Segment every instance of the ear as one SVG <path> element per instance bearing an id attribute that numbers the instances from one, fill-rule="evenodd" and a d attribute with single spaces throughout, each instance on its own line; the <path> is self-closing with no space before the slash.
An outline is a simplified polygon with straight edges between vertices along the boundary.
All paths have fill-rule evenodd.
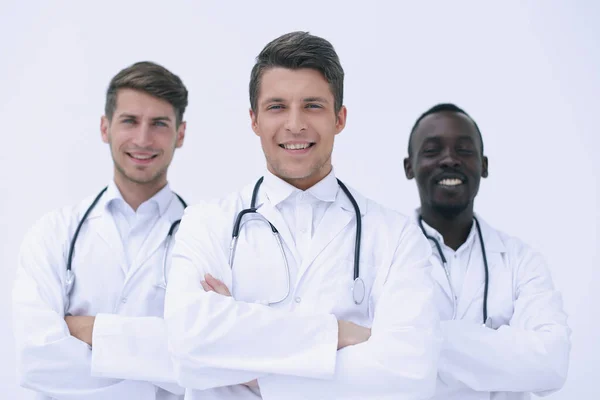
<path id="1" fill-rule="evenodd" d="M 182 147 L 184 141 L 186 128 L 187 124 L 185 121 L 182 121 L 179 126 L 177 130 L 177 136 L 176 143 L 175 147 L 178 148 Z"/>
<path id="2" fill-rule="evenodd" d="M 109 131 L 110 123 L 109 119 L 105 116 L 102 116 L 101 119 L 101 127 L 100 125 L 101 131 L 101 136 L 104 143 L 109 143 Z"/>
<path id="3" fill-rule="evenodd" d="M 251 120 L 251 125 L 252 129 L 257 136 L 260 136 L 260 133 L 258 127 L 258 120 L 257 122 L 258 115 L 250 107 L 249 112 L 249 113 Z"/>
<path id="4" fill-rule="evenodd" d="M 338 112 L 336 116 L 336 130 L 335 135 L 339 134 L 345 127 L 347 118 L 347 108 L 343 105 Z"/>
<path id="5" fill-rule="evenodd" d="M 414 173 L 410 156 L 404 159 L 404 165 L 405 175 L 408 180 L 410 180 L 414 178 Z"/>
<path id="6" fill-rule="evenodd" d="M 484 178 L 487 178 L 488 176 L 488 159 L 485 155 L 482 160 L 482 172 L 481 176 Z"/>

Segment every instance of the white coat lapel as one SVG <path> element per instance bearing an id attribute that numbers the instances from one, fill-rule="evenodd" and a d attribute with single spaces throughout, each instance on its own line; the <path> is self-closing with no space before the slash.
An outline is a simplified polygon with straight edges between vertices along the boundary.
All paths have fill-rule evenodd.
<path id="1" fill-rule="evenodd" d="M 292 236 L 288 226 L 279 211 L 266 199 L 263 204 L 258 207 L 258 212 L 272 224 L 278 231 L 284 244 L 293 256 L 298 265 L 300 258 L 298 253 Z M 264 229 L 268 229 L 265 225 Z"/>
<path id="2" fill-rule="evenodd" d="M 354 213 L 346 210 L 341 207 L 340 204 L 332 203 L 328 208 L 324 215 L 322 220 L 314 233 L 309 249 L 308 253 L 302 264 L 305 271 L 308 267 L 327 246 L 353 219 Z"/>
<path id="3" fill-rule="evenodd" d="M 457 315 L 459 319 L 465 316 L 473 302 L 477 300 L 477 304 L 481 306 L 480 316 L 483 318 L 483 303 L 485 280 L 485 267 L 482 249 L 482 244 L 477 234 L 473 244 L 474 247 L 472 251 L 461 294 L 459 295 L 459 299 Z M 483 241 L 487 258 L 489 274 L 489 281 L 491 281 L 494 269 L 502 263 L 502 254 L 505 250 L 505 246 L 497 233 L 483 221 L 478 217 L 482 231 Z"/>
<path id="4" fill-rule="evenodd" d="M 450 302 L 453 301 L 452 297 L 452 293 L 445 270 L 444 266 L 440 260 L 436 256 L 432 256 L 431 260 L 433 265 L 432 270 L 432 276 L 442 289 L 445 294 Z M 437 251 L 436 247 L 434 247 L 432 252 L 436 253 Z"/>
<path id="5" fill-rule="evenodd" d="M 106 242 L 112 252 L 115 256 L 115 259 L 120 260 L 120 266 L 124 273 L 127 271 L 126 259 L 121 237 L 114 220 L 110 213 L 106 210 L 104 205 L 98 204 L 88 217 L 91 229 Z"/>

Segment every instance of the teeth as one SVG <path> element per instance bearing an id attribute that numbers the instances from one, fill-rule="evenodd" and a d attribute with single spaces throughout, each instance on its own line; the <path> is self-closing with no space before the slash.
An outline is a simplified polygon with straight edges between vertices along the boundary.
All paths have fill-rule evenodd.
<path id="1" fill-rule="evenodd" d="M 303 143 L 301 144 L 283 144 L 283 147 L 286 149 L 295 150 L 299 150 L 308 148 L 311 145 L 308 143 Z"/>
<path id="2" fill-rule="evenodd" d="M 153 155 L 144 155 L 130 154 L 133 158 L 141 160 L 145 160 L 149 159 L 153 157 Z"/>
<path id="3" fill-rule="evenodd" d="M 446 178 L 437 183 L 444 186 L 454 186 L 462 184 L 462 181 L 459 179 L 455 179 L 457 178 L 452 179 Z"/>

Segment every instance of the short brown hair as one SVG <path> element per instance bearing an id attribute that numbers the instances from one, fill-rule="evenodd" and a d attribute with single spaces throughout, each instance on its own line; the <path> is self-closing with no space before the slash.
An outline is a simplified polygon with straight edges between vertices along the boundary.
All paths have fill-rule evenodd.
<path id="1" fill-rule="evenodd" d="M 176 116 L 176 123 L 177 127 L 181 123 L 186 108 L 188 104 L 188 92 L 182 81 L 179 77 L 160 65 L 147 61 L 138 62 L 122 70 L 112 78 L 106 93 L 105 114 L 110 121 L 116 108 L 117 96 L 118 90 L 126 88 L 143 91 L 153 96 L 166 101 L 173 106 Z"/>
<path id="2" fill-rule="evenodd" d="M 281 67 L 291 69 L 298 69 L 305 68 L 314 69 L 322 73 L 329 84 L 335 101 L 334 109 L 337 114 L 343 104 L 344 71 L 341 65 L 338 55 L 330 42 L 324 39 L 306 32 L 299 31 L 285 34 L 267 44 L 256 58 L 256 62 L 252 70 L 249 87 L 250 102 L 252 110 L 256 112 L 262 74 L 267 69 L 274 67 Z"/>

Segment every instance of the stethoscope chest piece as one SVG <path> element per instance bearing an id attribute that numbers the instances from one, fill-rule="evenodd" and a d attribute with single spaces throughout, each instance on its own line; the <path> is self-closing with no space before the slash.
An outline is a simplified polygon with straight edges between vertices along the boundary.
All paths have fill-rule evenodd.
<path id="1" fill-rule="evenodd" d="M 364 281 L 359 277 L 354 280 L 353 288 L 352 291 L 354 302 L 358 305 L 362 303 L 364 299 L 366 290 L 365 287 Z"/>
<path id="2" fill-rule="evenodd" d="M 70 269 L 66 271 L 65 284 L 65 294 L 68 296 L 72 291 L 75 279 L 75 276 L 71 269 Z"/>

